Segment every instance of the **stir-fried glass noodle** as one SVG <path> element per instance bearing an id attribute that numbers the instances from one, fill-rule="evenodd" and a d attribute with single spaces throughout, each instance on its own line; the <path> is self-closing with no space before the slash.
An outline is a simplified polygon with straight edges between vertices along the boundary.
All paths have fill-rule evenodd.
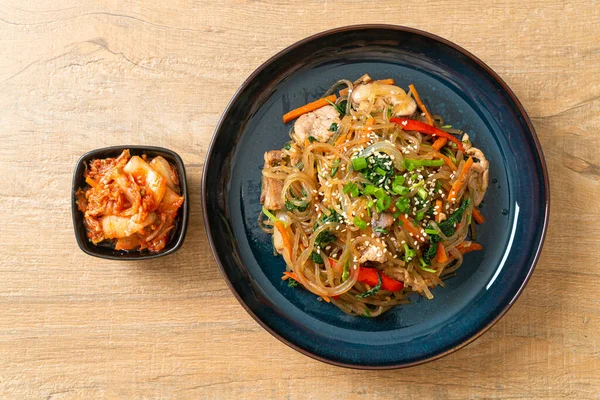
<path id="1" fill-rule="evenodd" d="M 395 85 L 393 79 L 373 80 L 365 74 L 356 81 L 340 80 L 328 90 L 323 98 L 283 115 L 284 124 L 295 119 L 288 141 L 281 150 L 265 152 L 261 201 L 264 209 L 258 221 L 265 232 L 272 234 L 274 251 L 283 256 L 287 267 L 282 277 L 291 286 L 299 285 L 350 314 L 374 317 L 397 305 L 407 303 L 407 297 L 412 291 L 433 299 L 431 288 L 444 285 L 443 279 L 453 274 L 462 264 L 464 253 L 483 248 L 476 242 L 475 224 L 485 221 L 478 208 L 487 189 L 489 165 L 483 153 L 471 144 L 468 135 L 445 124 L 441 116 L 432 116 L 411 84 L 408 92 Z"/>

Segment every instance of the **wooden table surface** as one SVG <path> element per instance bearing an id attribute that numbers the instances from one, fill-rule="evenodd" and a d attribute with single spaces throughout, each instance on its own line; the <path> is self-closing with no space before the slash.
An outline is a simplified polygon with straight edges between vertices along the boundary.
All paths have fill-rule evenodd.
<path id="1" fill-rule="evenodd" d="M 0 301 L 0 398 L 218 398 L 330 399 L 441 398 L 600 398 L 600 206 L 600 4 L 596 1 L 506 1 L 482 7 L 464 0 L 432 2 L 292 1 L 95 0 L 0 0 Z M 442 36 L 466 48 L 491 66 L 515 91 L 532 118 L 548 162 L 552 191 L 551 222 L 541 259 L 527 288 L 508 314 L 486 334 L 462 350 L 437 361 L 409 369 L 383 372 L 350 370 L 323 364 L 291 350 L 261 328 L 240 306 L 227 287 L 212 256 L 203 226 L 200 193 L 202 168 L 211 136 L 225 105 L 245 78 L 269 56 L 310 34 L 338 26 L 359 23 L 391 23 L 419 28 Z M 119 144 L 157 144 L 177 151 L 185 161 L 190 189 L 191 220 L 184 246 L 175 255 L 146 262 L 112 262 L 89 257 L 78 249 L 73 235 L 70 206 L 71 177 L 77 158 L 90 149 Z"/>

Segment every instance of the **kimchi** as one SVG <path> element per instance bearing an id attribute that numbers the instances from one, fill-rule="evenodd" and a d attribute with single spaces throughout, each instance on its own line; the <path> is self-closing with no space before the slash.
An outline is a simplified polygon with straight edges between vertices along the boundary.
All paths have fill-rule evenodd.
<path id="1" fill-rule="evenodd" d="M 147 250 L 151 252 L 159 252 L 165 247 L 176 224 L 178 212 L 184 201 L 184 197 L 180 194 L 179 178 L 175 169 L 167 160 L 160 156 L 150 159 L 145 155 L 132 157 L 129 150 L 125 150 L 116 158 L 95 159 L 90 162 L 84 174 L 87 187 L 78 189 L 76 195 L 78 208 L 83 214 L 88 239 L 95 244 L 108 244 L 118 250 Z"/>

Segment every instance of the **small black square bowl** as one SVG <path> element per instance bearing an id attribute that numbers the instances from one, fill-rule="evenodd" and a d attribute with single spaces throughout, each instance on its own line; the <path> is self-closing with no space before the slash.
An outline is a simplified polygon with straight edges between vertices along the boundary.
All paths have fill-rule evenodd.
<path id="1" fill-rule="evenodd" d="M 189 202 L 184 163 L 178 154 L 165 148 L 148 146 L 135 146 L 118 146 L 103 148 L 91 151 L 83 155 L 78 161 L 74 172 L 71 196 L 72 216 L 76 239 L 81 250 L 92 256 L 106 259 L 121 260 L 145 260 L 160 257 L 173 253 L 179 249 L 183 243 L 186 233 L 189 215 Z M 125 149 L 129 149 L 132 156 L 145 154 L 150 158 L 161 156 L 176 168 L 180 182 L 181 193 L 185 198 L 183 205 L 180 209 L 175 228 L 172 232 L 171 236 L 164 249 L 157 253 L 153 253 L 146 250 L 140 251 L 120 251 L 103 244 L 94 245 L 87 237 L 84 221 L 84 214 L 78 210 L 76 203 L 76 193 L 78 189 L 86 186 L 84 173 L 89 162 L 94 159 L 100 159 L 112 157 L 118 157 Z"/>

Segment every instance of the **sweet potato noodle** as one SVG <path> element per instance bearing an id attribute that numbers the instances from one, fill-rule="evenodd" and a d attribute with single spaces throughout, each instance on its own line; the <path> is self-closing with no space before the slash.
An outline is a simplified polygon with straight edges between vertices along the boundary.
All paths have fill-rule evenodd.
<path id="1" fill-rule="evenodd" d="M 85 173 L 85 179 L 88 186 L 84 188 L 79 188 L 76 194 L 78 209 L 84 213 L 84 222 L 89 240 L 95 244 L 104 243 L 109 244 L 117 250 L 147 250 L 151 252 L 159 252 L 165 247 L 175 226 L 178 211 L 184 201 L 184 197 L 180 195 L 179 179 L 175 168 L 160 156 L 149 159 L 145 156 L 131 156 L 129 150 L 124 150 L 121 155 L 115 158 L 95 159 L 90 162 Z"/>
<path id="2" fill-rule="evenodd" d="M 299 285 L 350 314 L 374 317 L 399 304 L 407 303 L 407 297 L 412 291 L 433 299 L 431 288 L 444 285 L 443 279 L 453 274 L 462 264 L 463 254 L 482 248 L 476 241 L 475 224 L 485 222 L 478 208 L 488 186 L 489 165 L 483 153 L 472 145 L 467 134 L 446 124 L 441 116 L 431 115 L 412 84 L 406 92 L 389 79 L 375 81 L 366 74 L 353 82 L 343 79 L 335 83 L 322 98 L 288 113 L 283 118 L 284 123 L 295 121 L 283 149 L 265 152 L 261 201 L 264 210 L 259 218 L 260 227 L 272 236 L 275 254 L 281 254 L 287 266 L 282 278 L 291 286 Z"/>

